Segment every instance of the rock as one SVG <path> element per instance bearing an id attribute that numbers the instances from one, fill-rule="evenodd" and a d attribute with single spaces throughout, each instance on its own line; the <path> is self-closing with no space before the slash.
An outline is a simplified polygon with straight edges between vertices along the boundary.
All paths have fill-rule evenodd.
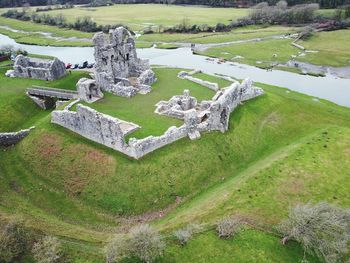
<path id="1" fill-rule="evenodd" d="M 61 61 L 56 58 L 52 60 L 35 58 L 26 57 L 22 55 L 18 55 L 15 60 L 13 72 L 9 72 L 9 76 L 13 76 L 17 77 L 38 79 L 45 80 L 49 81 L 59 79 L 67 74 L 65 64 Z"/>
<path id="2" fill-rule="evenodd" d="M 11 77 L 11 78 L 15 77 L 15 74 L 14 70 L 7 70 L 5 74 L 6 77 Z"/>

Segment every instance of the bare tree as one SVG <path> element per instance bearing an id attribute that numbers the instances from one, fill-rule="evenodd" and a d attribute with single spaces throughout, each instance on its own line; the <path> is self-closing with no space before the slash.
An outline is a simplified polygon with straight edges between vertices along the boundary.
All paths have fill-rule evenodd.
<path id="1" fill-rule="evenodd" d="M 202 230 L 202 226 L 197 224 L 191 224 L 187 226 L 174 232 L 175 239 L 176 238 L 179 242 L 183 246 L 192 238 L 193 234 L 198 233 Z"/>
<path id="2" fill-rule="evenodd" d="M 61 243 L 56 237 L 48 236 L 44 236 L 40 241 L 35 243 L 32 250 L 34 257 L 38 263 L 59 263 L 62 258 L 63 254 L 62 250 Z"/>
<path id="3" fill-rule="evenodd" d="M 239 219 L 230 217 L 226 217 L 217 223 L 217 232 L 220 238 L 228 238 L 233 236 L 239 232 L 242 227 L 242 223 Z"/>
<path id="4" fill-rule="evenodd" d="M 26 251 L 28 244 L 28 234 L 26 230 L 21 222 L 11 222 L 4 225 L 0 225 L 0 262 L 12 262 L 16 257 L 17 259 Z"/>
<path id="5" fill-rule="evenodd" d="M 283 221 L 279 226 L 280 231 L 284 234 L 284 237 L 281 243 L 286 244 L 291 238 L 301 244 L 306 252 L 313 253 L 328 263 L 337 263 L 348 251 L 348 243 L 350 240 L 350 210 L 340 208 L 325 202 L 322 202 L 315 205 L 309 203 L 305 205 L 298 205 L 290 209 L 288 218 Z"/>
<path id="6" fill-rule="evenodd" d="M 141 225 L 131 229 L 130 234 L 130 247 L 131 253 L 137 257 L 144 262 L 149 263 L 153 262 L 157 257 L 161 256 L 165 248 L 165 244 L 162 237 L 157 230 L 152 227 L 148 225 Z"/>
<path id="7" fill-rule="evenodd" d="M 105 248 L 106 258 L 106 262 L 109 263 L 115 263 L 119 262 L 125 257 L 129 254 L 130 251 L 129 246 L 128 239 L 117 236 L 110 240 L 109 242 Z"/>

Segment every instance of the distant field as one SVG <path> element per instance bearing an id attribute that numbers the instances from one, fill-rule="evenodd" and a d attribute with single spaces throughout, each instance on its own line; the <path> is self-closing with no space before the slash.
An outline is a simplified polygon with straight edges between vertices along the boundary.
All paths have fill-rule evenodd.
<path id="1" fill-rule="evenodd" d="M 161 34 L 145 34 L 137 39 L 141 41 L 156 42 L 184 42 L 204 44 L 213 43 L 218 43 L 249 39 L 260 38 L 277 35 L 282 35 L 287 34 L 294 33 L 302 29 L 296 27 L 274 26 L 245 26 L 247 27 L 238 28 L 233 30 L 229 32 L 207 33 L 189 34 L 169 34 L 165 33 Z"/>
<path id="2" fill-rule="evenodd" d="M 279 62 L 283 63 L 293 58 L 292 55 L 299 55 L 303 52 L 291 45 L 292 39 L 277 39 L 266 41 L 237 44 L 221 47 L 216 47 L 208 49 L 204 53 L 210 56 L 224 58 L 230 60 L 252 65 L 265 67 L 270 65 L 274 62 Z M 298 56 L 296 60 L 318 65 L 324 65 L 337 67 L 344 66 L 350 66 L 350 48 L 349 44 L 350 38 L 350 30 L 340 30 L 336 31 L 315 33 L 312 37 L 305 41 L 299 41 L 298 43 L 302 45 L 308 50 L 312 50 L 319 51 L 316 53 L 308 53 L 304 56 Z M 240 56 L 244 58 L 237 59 L 234 57 Z"/>
<path id="3" fill-rule="evenodd" d="M 9 28 L 0 28 L 0 33 L 8 36 L 14 39 L 18 43 L 39 45 L 70 46 L 90 46 L 93 44 L 91 42 L 79 41 L 79 38 L 91 38 L 93 34 L 70 29 L 64 29 L 53 26 L 45 25 L 26 21 L 22 21 L 13 19 L 5 18 L 0 16 L 0 26 L 7 27 Z M 66 39 L 71 38 L 78 38 L 78 40 L 74 40 L 70 41 L 66 40 L 57 40 L 52 38 L 48 38 L 38 33 L 39 32 L 51 33 L 53 37 L 57 37 Z M 9 29 L 14 29 L 20 32 L 14 32 Z"/>
<path id="4" fill-rule="evenodd" d="M 154 25 L 158 25 L 169 26 L 181 23 L 186 18 L 190 24 L 203 24 L 214 25 L 220 22 L 226 24 L 240 17 L 247 15 L 249 9 L 225 8 L 212 8 L 191 6 L 189 7 L 170 5 L 146 4 L 137 4 L 133 5 L 116 5 L 105 7 L 91 8 L 77 7 L 73 9 L 61 10 L 57 10 L 46 12 L 53 15 L 62 14 L 70 21 L 74 21 L 78 17 L 90 16 L 99 24 L 115 24 L 119 23 L 127 25 L 132 29 L 137 30 Z"/>
<path id="5" fill-rule="evenodd" d="M 298 43 L 302 45 L 306 48 L 310 50 L 316 50 L 320 52 L 314 53 L 309 54 L 304 58 L 309 62 L 315 64 L 321 65 L 340 66 L 350 66 L 350 29 L 345 30 L 340 30 L 329 32 L 321 32 L 316 34 L 306 41 L 299 41 Z"/>

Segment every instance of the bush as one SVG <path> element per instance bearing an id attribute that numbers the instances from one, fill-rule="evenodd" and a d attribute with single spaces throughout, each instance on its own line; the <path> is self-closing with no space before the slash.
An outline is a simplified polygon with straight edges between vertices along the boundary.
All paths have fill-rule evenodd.
<path id="1" fill-rule="evenodd" d="M 348 251 L 348 243 L 350 240 L 350 209 L 342 209 L 324 202 L 313 205 L 309 204 L 303 205 L 298 205 L 290 209 L 288 218 L 283 221 L 279 226 L 279 230 L 283 233 L 284 237 L 281 243 L 286 244 L 288 240 L 292 239 L 300 243 L 306 252 L 315 253 L 319 258 L 327 263 L 334 263 L 339 262 Z"/>
<path id="2" fill-rule="evenodd" d="M 28 236 L 26 230 L 21 223 L 15 222 L 11 222 L 7 224 L 2 226 L 1 225 L 0 236 L 0 262 L 13 262 L 13 260 L 21 257 L 25 252 L 27 248 L 28 240 Z"/>
<path id="3" fill-rule="evenodd" d="M 63 255 L 61 246 L 61 242 L 55 237 L 49 236 L 44 236 L 39 242 L 35 243 L 33 247 L 32 252 L 36 261 L 39 263 L 56 263 L 61 262 L 62 257 Z"/>
<path id="4" fill-rule="evenodd" d="M 148 225 L 141 225 L 131 229 L 130 234 L 130 249 L 131 253 L 142 261 L 149 263 L 154 261 L 157 257 L 161 256 L 165 248 L 165 244 L 162 239 L 162 237 L 155 229 Z"/>
<path id="5" fill-rule="evenodd" d="M 228 238 L 233 236 L 239 232 L 241 230 L 242 226 L 242 222 L 236 218 L 226 217 L 217 223 L 217 227 L 216 229 L 219 237 L 222 238 Z"/>
<path id="6" fill-rule="evenodd" d="M 192 238 L 193 234 L 200 232 L 202 229 L 203 228 L 199 225 L 195 224 L 191 224 L 184 228 L 178 230 L 174 232 L 174 235 L 175 237 L 179 242 L 182 246 L 186 245 L 188 241 Z"/>
<path id="7" fill-rule="evenodd" d="M 95 7 L 104 6 L 113 5 L 113 2 L 109 0 L 94 0 L 88 5 L 91 7 Z"/>
<path id="8" fill-rule="evenodd" d="M 319 4 L 312 4 L 296 5 L 290 8 L 287 8 L 287 3 L 284 1 L 280 1 L 274 6 L 269 6 L 267 3 L 263 2 L 253 7 L 251 12 L 248 17 L 248 18 L 256 24 L 266 24 L 264 23 L 273 24 L 282 24 L 280 23 L 296 24 L 313 22 L 315 18 L 315 13 L 319 8 Z"/>
<path id="9" fill-rule="evenodd" d="M 119 262 L 125 257 L 129 254 L 129 244 L 127 239 L 123 238 L 121 238 L 117 236 L 110 241 L 109 242 L 105 248 L 106 260 L 107 263 L 115 263 Z"/>

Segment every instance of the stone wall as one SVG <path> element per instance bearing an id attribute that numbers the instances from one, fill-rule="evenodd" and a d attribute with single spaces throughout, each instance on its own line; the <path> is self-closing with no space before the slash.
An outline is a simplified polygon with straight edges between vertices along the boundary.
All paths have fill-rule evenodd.
<path id="1" fill-rule="evenodd" d="M 179 72 L 178 77 L 182 79 L 186 79 L 193 82 L 208 88 L 212 90 L 217 91 L 219 90 L 219 87 L 217 83 L 215 83 L 207 81 L 197 78 L 196 78 L 191 75 L 202 72 L 197 70 L 195 71 L 188 72 L 184 71 Z"/>
<path id="2" fill-rule="evenodd" d="M 22 55 L 18 55 L 16 58 L 13 69 L 7 72 L 5 76 L 13 77 L 32 78 L 34 79 L 49 80 L 49 81 L 58 79 L 66 75 L 66 71 L 65 64 L 61 61 L 56 58 L 52 60 L 35 58 L 26 57 Z"/>
<path id="3" fill-rule="evenodd" d="M 148 61 L 138 58 L 134 40 L 128 30 L 123 27 L 119 27 L 109 31 L 108 38 L 101 32 L 95 34 L 93 38 L 95 63 L 94 70 L 94 74 L 97 86 L 101 88 L 104 91 L 110 92 L 118 96 L 127 97 L 132 97 L 138 93 L 145 94 L 151 91 L 150 85 L 156 81 L 155 74 L 150 68 Z M 131 79 L 137 78 L 136 83 L 132 83 Z"/>
<path id="4" fill-rule="evenodd" d="M 88 107 L 78 104 L 76 112 L 70 111 L 68 106 L 63 110 L 57 110 L 52 112 L 52 123 L 58 124 L 79 134 L 87 138 L 123 153 L 133 158 L 138 159 L 153 151 L 187 136 L 192 140 L 200 138 L 200 132 L 204 132 L 217 130 L 223 132 L 228 129 L 230 114 L 241 102 L 263 94 L 263 90 L 259 88 L 254 87 L 252 82 L 247 79 L 240 84 L 235 83 L 228 87 L 217 92 L 211 101 L 202 101 L 199 105 L 194 98 L 189 96 L 188 90 L 182 95 L 173 97 L 171 103 L 167 104 L 167 111 L 172 107 L 181 112 L 181 117 L 184 121 L 183 125 L 179 127 L 170 127 L 162 136 L 151 136 L 141 139 L 131 138 L 127 144 L 125 136 L 138 127 L 136 124 L 126 122 L 98 112 Z M 183 107 L 178 107 L 184 103 Z M 179 100 L 182 103 L 178 104 Z"/>
<path id="5" fill-rule="evenodd" d="M 28 129 L 21 130 L 17 132 L 0 133 L 0 146 L 5 147 L 13 145 L 17 143 L 22 139 L 28 135 L 32 129 L 36 128 L 34 126 Z"/>
<path id="6" fill-rule="evenodd" d="M 64 109 L 65 110 L 56 110 L 52 112 L 52 117 L 51 122 L 60 125 L 81 135 L 87 138 L 99 143 L 107 146 L 116 150 L 122 151 L 126 144 L 125 145 L 124 135 L 120 126 L 120 120 L 104 114 L 98 112 L 86 106 L 79 104 L 77 106 L 76 112 Z"/>

